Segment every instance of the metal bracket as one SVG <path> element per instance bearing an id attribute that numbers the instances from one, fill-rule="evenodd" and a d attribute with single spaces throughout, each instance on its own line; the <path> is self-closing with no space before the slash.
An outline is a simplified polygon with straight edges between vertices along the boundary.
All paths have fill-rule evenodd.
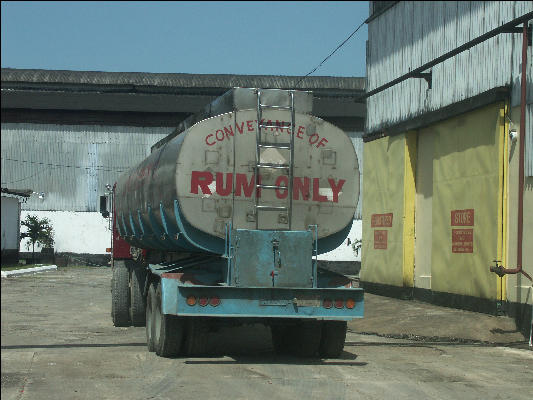
<path id="1" fill-rule="evenodd" d="M 523 28 L 519 26 L 515 26 L 517 27 L 513 27 L 503 30 L 503 33 L 523 34 Z M 528 45 L 528 46 L 532 46 L 532 25 L 528 25 L 527 29 Z"/>
<path id="2" fill-rule="evenodd" d="M 421 78 L 425 79 L 428 85 L 428 89 L 432 89 L 432 73 L 431 71 L 427 73 L 421 73 L 423 72 L 417 73 L 412 75 L 413 78 Z"/>

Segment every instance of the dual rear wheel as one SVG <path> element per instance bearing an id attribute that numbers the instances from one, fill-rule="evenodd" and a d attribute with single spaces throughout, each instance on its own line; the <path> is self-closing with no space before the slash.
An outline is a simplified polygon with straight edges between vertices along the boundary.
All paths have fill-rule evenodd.
<path id="1" fill-rule="evenodd" d="M 111 313 L 114 326 L 118 327 L 137 326 L 145 326 L 145 311 L 146 305 L 145 298 L 143 294 L 145 282 L 147 275 L 146 270 L 131 260 L 115 260 L 113 264 L 112 271 L 111 290 L 112 298 Z"/>
<path id="2" fill-rule="evenodd" d="M 146 328 L 147 346 L 149 351 L 154 351 L 158 356 L 165 357 L 174 357 L 182 355 L 191 356 L 200 355 L 205 353 L 207 343 L 208 327 L 207 320 L 199 317 L 191 318 L 179 317 L 172 315 L 163 314 L 162 309 L 162 299 L 161 286 L 156 282 L 152 282 L 149 287 L 146 308 Z"/>
<path id="3" fill-rule="evenodd" d="M 113 274 L 111 283 L 112 299 L 112 308 L 111 312 L 114 326 L 120 327 L 135 326 L 146 326 L 146 333 L 148 350 L 154 352 L 161 357 L 172 357 L 182 355 L 200 355 L 205 353 L 207 345 L 208 326 L 207 319 L 198 317 L 189 318 L 163 314 L 162 309 L 162 297 L 161 288 L 156 280 L 150 284 L 146 299 L 143 293 L 147 276 L 146 270 L 137 266 L 132 260 L 115 260 L 113 267 Z M 275 352 L 279 354 L 292 354 L 304 357 L 310 357 L 318 355 L 327 358 L 337 358 L 342 353 L 345 341 L 347 325 L 345 321 L 302 321 L 295 324 L 280 324 L 271 326 L 272 338 Z"/>

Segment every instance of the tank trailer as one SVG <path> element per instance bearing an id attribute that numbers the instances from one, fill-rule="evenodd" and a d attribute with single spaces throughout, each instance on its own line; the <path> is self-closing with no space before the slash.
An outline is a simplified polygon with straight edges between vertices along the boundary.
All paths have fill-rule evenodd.
<path id="1" fill-rule="evenodd" d="M 350 230 L 359 195 L 359 170 L 357 157 L 351 141 L 341 129 L 312 115 L 313 97 L 311 92 L 271 89 L 234 88 L 180 124 L 174 132 L 154 145 L 151 153 L 144 161 L 120 176 L 109 195 L 101 198 L 101 212 L 111 218 L 112 230 L 112 318 L 114 326 L 146 326 L 147 348 L 162 357 L 203 354 L 208 347 L 209 331 L 225 324 L 262 323 L 270 327 L 275 352 L 305 356 L 338 357 L 343 350 L 348 320 L 363 317 L 363 290 L 350 278 L 318 267 L 317 256 L 336 248 L 345 240 Z"/>

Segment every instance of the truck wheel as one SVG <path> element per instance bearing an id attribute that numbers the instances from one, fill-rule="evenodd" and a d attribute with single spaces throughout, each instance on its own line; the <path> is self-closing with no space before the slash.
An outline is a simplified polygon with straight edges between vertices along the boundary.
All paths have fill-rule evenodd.
<path id="1" fill-rule="evenodd" d="M 290 351 L 291 347 L 292 332 L 291 331 L 290 326 L 282 325 L 272 325 L 271 328 L 272 341 L 274 350 L 275 353 L 281 355 L 286 354 Z"/>
<path id="2" fill-rule="evenodd" d="M 154 335 L 155 339 L 154 341 L 156 354 L 162 357 L 171 357 L 179 355 L 182 347 L 184 332 L 184 323 L 183 319 L 176 316 L 163 314 L 162 309 L 162 300 L 161 285 L 158 285 L 155 296 L 154 323 L 155 330 Z"/>
<path id="3" fill-rule="evenodd" d="M 152 282 L 149 287 L 147 296 L 146 309 L 146 333 L 148 352 L 155 352 L 154 333 L 155 326 L 154 323 L 154 313 L 156 293 L 156 288 L 157 282 Z"/>
<path id="4" fill-rule="evenodd" d="M 129 301 L 130 301 L 129 286 L 129 270 L 124 260 L 118 260 L 114 262 L 112 274 L 112 286 L 111 290 L 112 304 L 111 311 L 113 323 L 115 327 L 123 327 L 130 326 Z"/>
<path id="5" fill-rule="evenodd" d="M 322 339 L 320 345 L 320 356 L 327 358 L 335 358 L 339 357 L 343 350 L 345 342 L 347 326 L 347 321 L 324 321 L 322 329 Z"/>
<path id="6" fill-rule="evenodd" d="M 301 323 L 294 327 L 292 348 L 295 355 L 303 357 L 310 357 L 314 356 L 318 353 L 321 341 L 322 333 L 322 323 L 319 321 L 302 321 Z"/>
<path id="7" fill-rule="evenodd" d="M 131 268 L 130 289 L 130 316 L 132 325 L 136 327 L 145 326 L 146 322 L 146 300 L 143 295 L 143 293 L 147 272 L 143 267 Z"/>
<path id="8" fill-rule="evenodd" d="M 185 353 L 189 356 L 201 355 L 205 353 L 207 349 L 208 329 L 208 325 L 207 320 L 199 317 L 194 317 L 189 319 L 187 326 L 185 342 Z"/>

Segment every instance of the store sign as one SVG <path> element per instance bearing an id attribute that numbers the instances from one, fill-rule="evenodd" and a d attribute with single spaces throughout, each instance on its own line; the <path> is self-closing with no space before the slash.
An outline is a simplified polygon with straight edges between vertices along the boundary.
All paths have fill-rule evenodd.
<path id="1" fill-rule="evenodd" d="M 467 209 L 463 210 L 451 210 L 451 226 L 474 226 L 474 209 Z"/>
<path id="2" fill-rule="evenodd" d="M 452 229 L 452 253 L 473 253 L 473 229 Z"/>
<path id="3" fill-rule="evenodd" d="M 389 233 L 385 230 L 375 230 L 374 233 L 374 249 L 387 249 L 387 233 Z"/>
<path id="4" fill-rule="evenodd" d="M 374 228 L 388 228 L 392 227 L 393 217 L 393 213 L 387 213 L 383 214 L 371 214 L 371 227 Z M 374 230 L 374 249 L 387 250 L 387 240 L 388 230 Z"/>
<path id="5" fill-rule="evenodd" d="M 371 227 L 392 227 L 393 215 L 393 213 L 388 213 L 386 214 L 372 214 L 371 219 Z"/>
<path id="6" fill-rule="evenodd" d="M 452 229 L 452 253 L 473 253 L 473 246 L 474 228 L 465 228 L 463 229 Z M 463 210 L 451 210 L 451 226 L 474 226 L 474 209 L 467 209 Z"/>

